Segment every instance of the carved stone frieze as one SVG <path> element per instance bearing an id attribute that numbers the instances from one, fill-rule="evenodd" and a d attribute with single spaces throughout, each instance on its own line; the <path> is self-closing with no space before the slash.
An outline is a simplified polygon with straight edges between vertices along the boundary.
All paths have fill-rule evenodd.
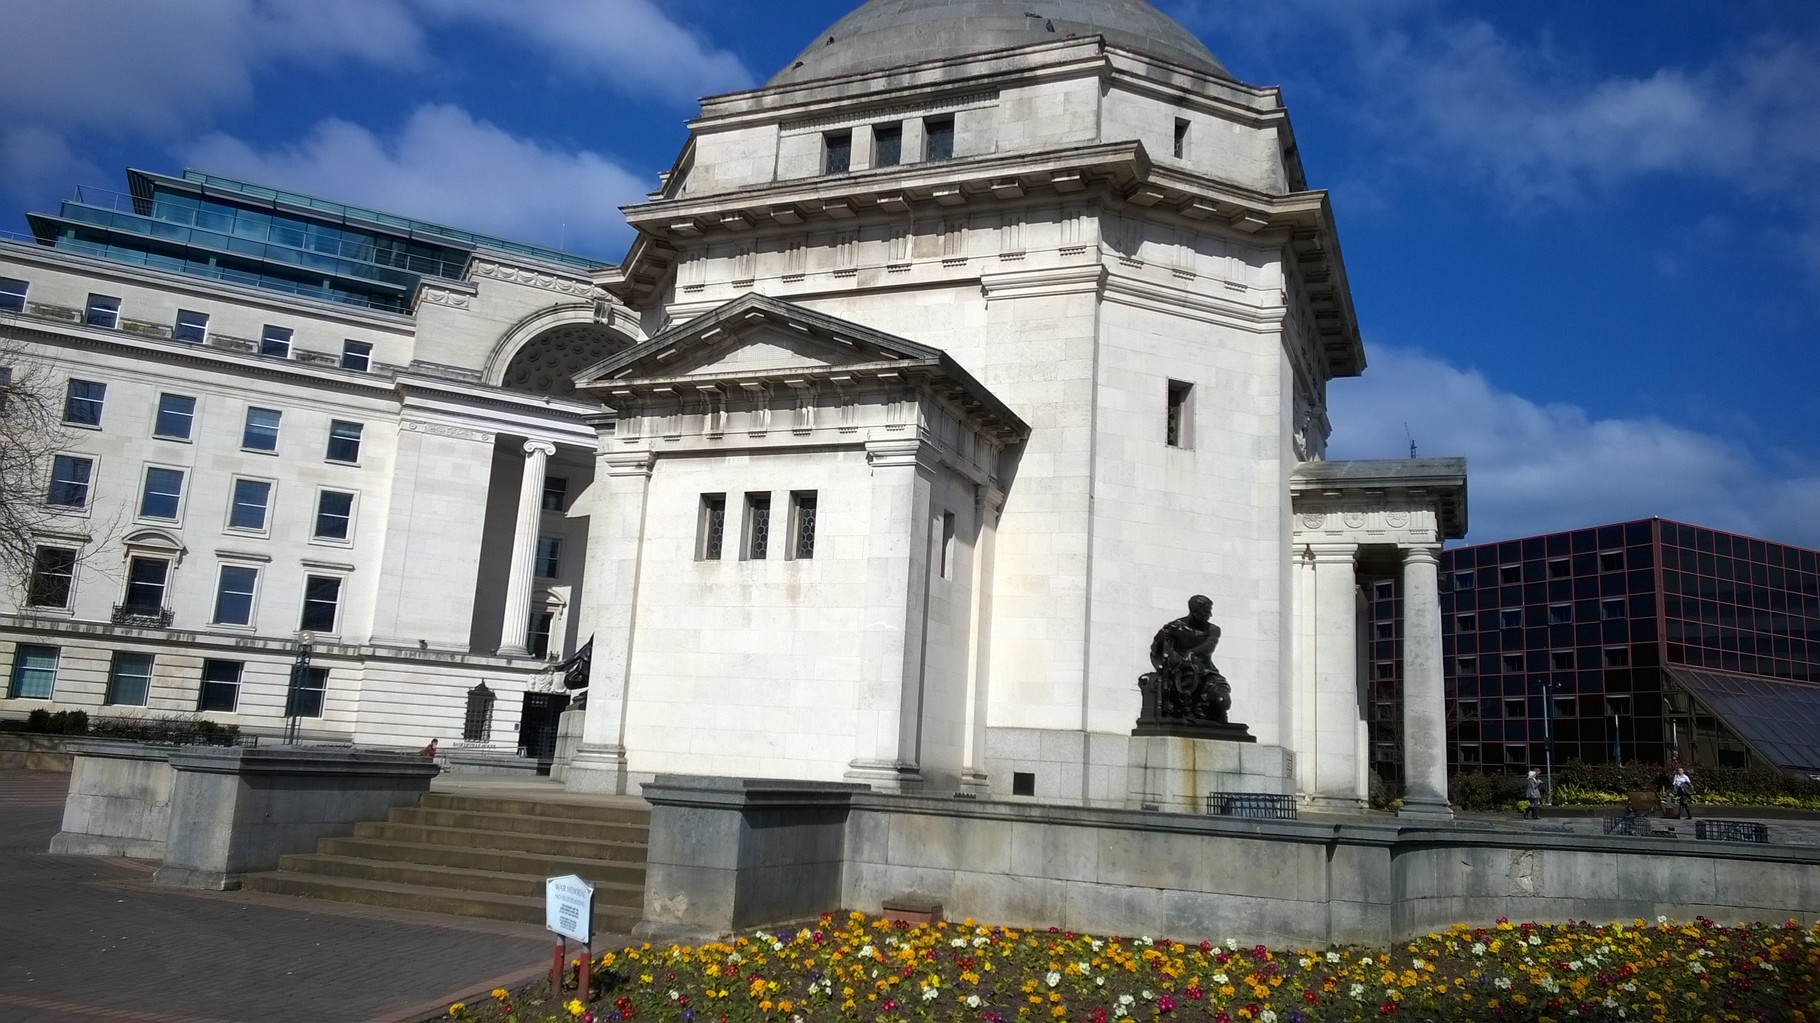
<path id="1" fill-rule="evenodd" d="M 489 443 L 494 439 L 491 433 L 446 424 L 409 420 L 405 420 L 399 425 L 405 431 L 458 439 Z"/>
<path id="2" fill-rule="evenodd" d="M 470 309 L 471 300 L 470 296 L 464 293 L 427 285 L 423 287 L 422 300 L 430 304 L 441 305 L 461 309 Z"/>
<path id="3" fill-rule="evenodd" d="M 525 285 L 559 293 L 591 299 L 605 297 L 605 293 L 593 285 L 591 281 L 581 280 L 490 261 L 478 258 L 474 263 L 473 275 Z"/>
<path id="4" fill-rule="evenodd" d="M 1368 501 L 1316 502 L 1312 508 L 1299 502 L 1294 521 L 1296 543 L 1346 542 L 1356 544 L 1386 544 L 1407 545 L 1439 542 L 1438 533 L 1439 526 L 1434 507 L 1390 496 L 1382 504 Z"/>

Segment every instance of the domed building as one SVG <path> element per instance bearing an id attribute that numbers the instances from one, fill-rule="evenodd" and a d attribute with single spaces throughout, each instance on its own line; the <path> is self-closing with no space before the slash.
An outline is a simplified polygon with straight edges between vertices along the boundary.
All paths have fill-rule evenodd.
<path id="1" fill-rule="evenodd" d="M 1406 812 L 1445 816 L 1436 551 L 1465 528 L 1464 465 L 1457 460 L 1329 463 L 1327 385 L 1366 366 L 1328 195 L 1308 187 L 1279 90 L 1240 83 L 1194 35 L 1140 0 L 872 0 L 819 33 L 761 88 L 705 99 L 686 145 L 650 200 L 624 211 L 638 235 L 621 269 L 595 278 L 639 323 L 643 339 L 578 374 L 577 392 L 602 401 L 581 633 L 594 635 L 592 683 L 579 750 L 564 769 L 570 789 L 625 792 L 660 773 L 848 781 L 890 790 L 1195 810 L 1210 789 L 1297 797 L 1315 809 L 1358 809 L 1366 799 L 1367 691 L 1359 666 L 1361 588 L 1404 581 Z M 1216 737 L 1138 727 L 1153 635 L 1197 593 L 1211 596 L 1233 730 Z"/>

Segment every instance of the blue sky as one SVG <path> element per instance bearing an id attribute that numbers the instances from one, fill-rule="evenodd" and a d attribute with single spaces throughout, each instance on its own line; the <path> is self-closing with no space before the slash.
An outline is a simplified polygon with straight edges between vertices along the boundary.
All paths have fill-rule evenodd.
<path id="1" fill-rule="evenodd" d="M 1160 0 L 1245 82 L 1282 85 L 1312 186 L 1331 190 L 1371 366 L 1363 377 L 1333 385 L 1334 458 L 1368 458 L 1460 454 L 1471 462 L 1472 543 L 1654 514 L 1820 548 L 1820 103 L 1820 5 L 1793 0 L 1661 0 L 1589 4 L 1579 0 Z M 0 230 L 22 231 L 24 210 L 52 208 L 77 185 L 121 189 L 126 165 L 170 172 L 189 166 L 616 259 L 630 236 L 615 208 L 639 199 L 674 158 L 699 95 L 757 85 L 857 0 L 28 0 L 11 8 L 0 89 Z"/>

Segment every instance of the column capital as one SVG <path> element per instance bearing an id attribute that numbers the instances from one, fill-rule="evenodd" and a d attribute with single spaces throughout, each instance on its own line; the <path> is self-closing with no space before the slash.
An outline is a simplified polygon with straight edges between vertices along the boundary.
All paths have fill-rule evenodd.
<path id="1" fill-rule="evenodd" d="M 913 467 L 923 472 L 931 472 L 937 463 L 935 452 L 917 436 L 910 437 L 867 441 L 865 447 L 868 464 L 870 468 Z"/>
<path id="2" fill-rule="evenodd" d="M 652 474 L 655 458 L 654 453 L 648 450 L 602 453 L 598 460 L 604 469 L 605 475 L 612 477 L 648 477 Z"/>
<path id="3" fill-rule="evenodd" d="M 1423 564 L 1438 565 L 1441 549 L 1437 546 L 1423 546 L 1406 547 L 1403 552 L 1403 560 L 1406 565 L 1416 565 Z"/>
<path id="4" fill-rule="evenodd" d="M 1305 545 L 1311 560 L 1321 564 L 1356 564 L 1358 547 L 1355 543 L 1311 543 Z"/>
<path id="5" fill-rule="evenodd" d="M 523 447 L 523 453 L 527 456 L 541 454 L 546 457 L 554 455 L 556 451 L 556 445 L 548 440 L 532 439 L 524 442 Z"/>

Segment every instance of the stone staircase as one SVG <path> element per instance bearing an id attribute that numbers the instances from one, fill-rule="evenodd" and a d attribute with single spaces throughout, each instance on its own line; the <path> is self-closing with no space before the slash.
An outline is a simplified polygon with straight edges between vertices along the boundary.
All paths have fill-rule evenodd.
<path id="1" fill-rule="evenodd" d="M 628 933 L 642 913 L 649 812 L 642 804 L 608 805 L 525 798 L 430 792 L 416 808 L 394 808 L 386 821 L 358 824 L 352 837 L 322 839 L 316 852 L 283 856 L 277 871 L 247 875 L 242 885 L 249 890 L 484 918 L 544 923 L 546 878 L 574 874 L 595 884 L 594 928 L 597 933 Z"/>

